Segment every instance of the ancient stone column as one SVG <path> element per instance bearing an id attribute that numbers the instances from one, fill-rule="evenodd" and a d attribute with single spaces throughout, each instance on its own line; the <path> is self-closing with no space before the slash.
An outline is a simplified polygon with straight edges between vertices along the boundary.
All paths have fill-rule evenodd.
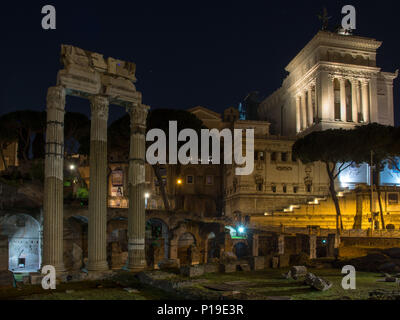
<path id="1" fill-rule="evenodd" d="M 358 80 L 354 79 L 351 81 L 352 89 L 352 121 L 356 123 L 358 123 L 358 101 L 359 84 Z"/>
<path id="2" fill-rule="evenodd" d="M 313 91 L 311 85 L 308 89 L 308 99 L 307 103 L 308 109 L 307 115 L 308 113 L 308 125 L 311 127 L 314 121 L 313 109 L 312 96 Z"/>
<path id="3" fill-rule="evenodd" d="M 285 236 L 281 234 L 278 234 L 276 238 L 276 248 L 277 254 L 282 255 L 283 255 L 285 250 Z"/>
<path id="4" fill-rule="evenodd" d="M 327 257 L 334 257 L 336 254 L 337 249 L 339 248 L 340 240 L 340 236 L 337 234 L 328 234 L 327 253 Z"/>
<path id="5" fill-rule="evenodd" d="M 178 240 L 176 239 L 172 239 L 170 240 L 169 249 L 169 259 L 176 260 L 178 257 Z"/>
<path id="6" fill-rule="evenodd" d="M 55 267 L 57 271 L 64 271 L 63 254 L 63 170 L 64 148 L 64 126 L 65 92 L 64 88 L 60 86 L 48 88 L 47 99 L 47 122 L 46 135 L 45 158 L 44 206 L 43 237 L 43 265 L 51 265 Z"/>
<path id="7" fill-rule="evenodd" d="M 301 118 L 302 122 L 301 122 L 303 130 L 307 128 L 307 106 L 306 95 L 305 91 L 304 91 L 301 96 Z"/>
<path id="8" fill-rule="evenodd" d="M 89 198 L 89 212 L 88 235 L 88 271 L 101 271 L 108 270 L 107 255 L 106 249 L 107 239 L 106 226 L 107 228 L 107 130 L 108 110 L 109 102 L 107 97 L 98 95 L 91 98 L 91 126 L 90 149 L 90 175 Z"/>
<path id="9" fill-rule="evenodd" d="M 300 254 L 303 250 L 303 237 L 305 237 L 301 234 L 296 234 L 296 254 Z"/>
<path id="10" fill-rule="evenodd" d="M 128 268 L 133 271 L 140 270 L 146 267 L 145 252 L 145 222 L 146 224 L 145 210 L 145 140 L 146 120 L 149 107 L 141 104 L 135 104 L 127 108 L 130 115 L 131 127 L 130 150 L 128 187 L 129 191 L 128 226 L 128 235 L 129 239 L 128 248 Z"/>
<path id="11" fill-rule="evenodd" d="M 310 259 L 316 259 L 317 240 L 317 236 L 315 235 L 309 235 L 309 251 Z"/>
<path id="12" fill-rule="evenodd" d="M 345 83 L 346 79 L 344 78 L 339 78 L 340 86 L 340 115 L 341 121 L 346 122 L 347 120 L 347 113 L 346 97 L 346 90 Z"/>
<path id="13" fill-rule="evenodd" d="M 362 81 L 361 80 L 362 99 L 362 115 L 363 119 L 362 119 L 364 123 L 368 123 L 369 121 L 369 82 L 366 80 Z"/>
<path id="14" fill-rule="evenodd" d="M 298 134 L 301 130 L 301 98 L 300 96 L 296 96 L 296 131 Z"/>
<path id="15" fill-rule="evenodd" d="M 253 234 L 252 243 L 252 255 L 253 257 L 257 257 L 259 254 L 259 235 L 257 234 Z"/>

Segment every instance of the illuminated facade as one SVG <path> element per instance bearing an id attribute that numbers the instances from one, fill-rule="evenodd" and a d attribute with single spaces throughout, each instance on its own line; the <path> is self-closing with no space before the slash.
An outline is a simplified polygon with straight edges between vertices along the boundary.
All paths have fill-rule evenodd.
<path id="1" fill-rule="evenodd" d="M 259 114 L 261 118 L 274 124 L 276 132 L 282 135 L 303 135 L 315 130 L 322 130 L 338 128 L 350 129 L 357 125 L 376 122 L 385 125 L 394 125 L 393 100 L 393 81 L 399 73 L 382 72 L 376 62 L 377 50 L 383 43 L 373 39 L 349 35 L 345 35 L 324 31 L 320 31 L 299 53 L 288 65 L 285 69 L 289 74 L 283 82 L 281 87 L 261 103 Z"/>

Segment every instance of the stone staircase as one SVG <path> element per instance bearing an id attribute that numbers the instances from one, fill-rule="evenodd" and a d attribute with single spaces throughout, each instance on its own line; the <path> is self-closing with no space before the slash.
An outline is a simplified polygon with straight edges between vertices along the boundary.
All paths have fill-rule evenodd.
<path id="1" fill-rule="evenodd" d="M 322 228 L 327 228 L 336 229 L 336 210 L 333 202 L 330 196 L 323 197 L 319 196 L 315 196 L 313 197 L 298 203 L 292 204 L 280 210 L 276 210 L 271 214 L 266 215 L 262 217 L 251 217 L 252 222 L 262 226 L 278 226 L 283 225 L 286 227 L 296 227 L 319 226 Z M 357 211 L 356 196 L 354 192 L 348 189 L 342 189 L 337 194 L 339 200 L 339 204 L 341 208 L 342 218 L 343 224 L 345 229 L 349 229 L 353 228 Z"/>

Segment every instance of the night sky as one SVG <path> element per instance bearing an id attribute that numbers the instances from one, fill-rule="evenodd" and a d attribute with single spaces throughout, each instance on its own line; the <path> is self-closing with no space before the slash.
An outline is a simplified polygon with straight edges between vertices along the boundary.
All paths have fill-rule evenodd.
<path id="1" fill-rule="evenodd" d="M 0 114 L 23 109 L 44 110 L 47 88 L 56 84 L 56 75 L 60 67 L 60 44 L 69 44 L 124 60 L 135 62 L 137 66 L 137 89 L 143 93 L 143 102 L 154 108 L 172 108 L 185 109 L 201 105 L 220 113 L 229 106 L 236 106 L 250 91 L 258 91 L 262 97 L 266 97 L 280 86 L 286 74 L 284 68 L 290 61 L 320 29 L 321 24 L 317 17 L 323 7 L 327 7 L 332 27 L 340 24 L 342 7 L 347 4 L 353 4 L 357 10 L 357 26 L 356 35 L 371 37 L 384 42 L 378 53 L 378 65 L 385 71 L 393 72 L 400 67 L 399 15 L 398 1 L 271 1 L 212 2 L 188 0 L 184 2 L 168 1 L 63 1 L 2 1 L 0 25 L 2 32 L 1 43 Z M 43 30 L 41 26 L 41 7 L 47 4 L 53 4 L 57 11 L 57 30 Z M 67 111 L 78 111 L 90 115 L 88 100 L 70 97 L 67 100 Z M 399 78 L 395 82 L 395 103 L 396 125 L 400 124 Z M 124 109 L 114 106 L 110 108 L 110 121 L 115 120 L 124 114 Z"/>

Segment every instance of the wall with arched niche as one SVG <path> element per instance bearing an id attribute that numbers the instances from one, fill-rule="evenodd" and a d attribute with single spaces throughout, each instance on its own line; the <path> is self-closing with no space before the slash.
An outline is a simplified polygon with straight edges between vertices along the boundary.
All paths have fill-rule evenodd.
<path id="1" fill-rule="evenodd" d="M 27 214 L 13 214 L 4 216 L 1 223 L 0 234 L 8 237 L 9 247 L 9 270 L 13 272 L 37 272 L 41 266 L 41 227 L 39 221 Z"/>

